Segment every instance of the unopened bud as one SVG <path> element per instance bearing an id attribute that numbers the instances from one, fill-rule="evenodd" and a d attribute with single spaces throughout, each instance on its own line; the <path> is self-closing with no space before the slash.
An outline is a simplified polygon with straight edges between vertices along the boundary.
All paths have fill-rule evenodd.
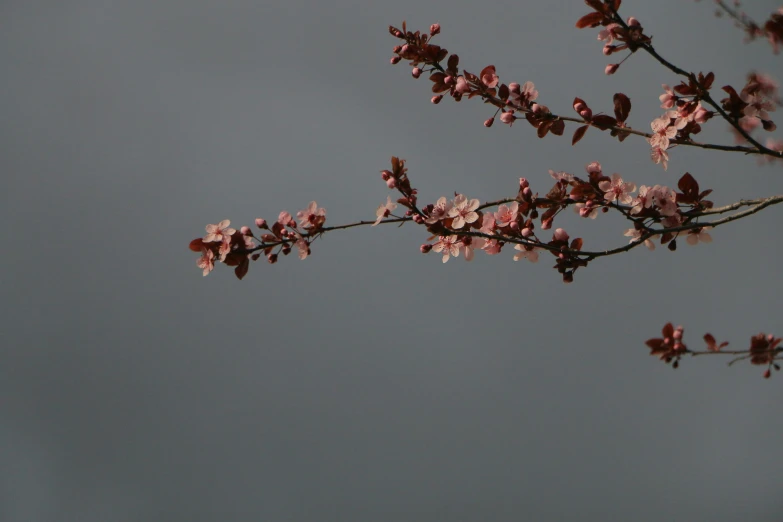
<path id="1" fill-rule="evenodd" d="M 520 189 L 524 189 L 529 187 L 529 183 L 527 179 L 523 177 L 521 178 L 519 178 L 519 185 Z"/>
<path id="2" fill-rule="evenodd" d="M 291 251 L 291 247 L 288 245 L 284 245 L 281 250 L 284 255 L 288 255 Z"/>
<path id="3" fill-rule="evenodd" d="M 398 55 L 396 55 L 392 57 L 390 61 L 391 64 L 394 65 L 400 62 L 401 61 L 401 57 Z"/>
<path id="4" fill-rule="evenodd" d="M 514 116 L 513 112 L 503 112 L 505 113 L 501 114 L 500 119 L 503 123 L 510 124 L 515 120 L 515 116 Z"/>
<path id="5" fill-rule="evenodd" d="M 393 178 L 388 178 L 390 179 L 386 180 L 387 187 L 390 189 L 394 189 L 397 185 L 396 180 Z"/>
<path id="6" fill-rule="evenodd" d="M 411 75 L 412 73 L 413 78 L 418 79 L 420 76 L 422 72 L 422 70 L 418 67 L 414 67 L 412 70 Z"/>
<path id="7" fill-rule="evenodd" d="M 523 194 L 526 198 L 530 198 L 532 194 L 532 191 L 529 186 L 525 186 L 522 192 Z"/>
<path id="8" fill-rule="evenodd" d="M 252 233 L 251 229 L 247 226 L 242 226 L 240 230 L 241 234 L 245 236 L 250 236 L 253 234 Z"/>
<path id="9" fill-rule="evenodd" d="M 384 181 L 386 181 L 393 176 L 392 172 L 388 170 L 385 170 L 381 171 L 381 176 Z"/>
<path id="10" fill-rule="evenodd" d="M 606 66 L 605 70 L 605 74 L 607 75 L 611 75 L 615 73 L 618 69 L 619 68 L 619 64 L 610 64 Z"/>
<path id="11" fill-rule="evenodd" d="M 440 33 L 441 29 L 440 25 L 437 23 L 435 23 L 430 26 L 430 35 L 433 36 Z"/>
<path id="12" fill-rule="evenodd" d="M 562 241 L 567 241 L 569 238 L 569 236 L 565 230 L 561 228 L 557 228 L 559 229 L 556 229 L 553 235 L 553 239 L 555 240 Z"/>
<path id="13" fill-rule="evenodd" d="M 432 247 L 432 245 L 430 244 L 422 244 L 420 248 L 420 251 L 425 254 L 429 253 L 431 251 Z"/>
<path id="14" fill-rule="evenodd" d="M 602 50 L 603 54 L 607 56 L 611 55 L 615 50 L 618 46 L 607 44 L 605 44 Z"/>
<path id="15" fill-rule="evenodd" d="M 446 85 L 450 85 L 454 83 L 454 81 L 453 77 L 449 75 L 444 78 L 443 83 Z"/>
<path id="16" fill-rule="evenodd" d="M 442 100 L 443 96 L 442 94 L 434 96 L 431 98 L 431 102 L 434 104 L 438 104 Z"/>
<path id="17" fill-rule="evenodd" d="M 255 253 L 251 255 L 251 259 L 254 261 L 258 260 L 260 258 L 260 254 L 259 253 Z"/>
<path id="18" fill-rule="evenodd" d="M 520 94 L 521 92 L 521 87 L 519 83 L 513 82 L 509 84 L 509 91 L 514 94 Z"/>
<path id="19" fill-rule="evenodd" d="M 274 253 L 272 253 L 267 256 L 268 263 L 272 264 L 276 263 L 278 259 L 278 255 Z"/>
<path id="20" fill-rule="evenodd" d="M 416 224 L 420 224 L 424 223 L 425 219 L 424 217 L 423 217 L 419 214 L 414 214 L 413 216 L 413 220 Z"/>
<path id="21" fill-rule="evenodd" d="M 523 237 L 527 238 L 533 235 L 533 231 L 531 228 L 527 227 L 526 227 L 522 229 L 521 234 Z"/>
<path id="22" fill-rule="evenodd" d="M 261 218 L 256 218 L 255 220 L 255 224 L 258 228 L 263 229 L 268 229 L 267 223 L 266 223 L 265 219 Z"/>
<path id="23" fill-rule="evenodd" d="M 630 16 L 627 22 L 627 25 L 631 27 L 636 27 L 640 26 L 640 22 L 635 18 Z"/>
<path id="24" fill-rule="evenodd" d="M 514 221 L 510 223 L 510 226 L 511 230 L 516 231 L 520 230 L 519 229 L 519 223 L 515 221 Z"/>
<path id="25" fill-rule="evenodd" d="M 491 117 L 484 121 L 484 126 L 488 128 L 492 126 L 494 122 L 494 117 Z"/>
<path id="26" fill-rule="evenodd" d="M 398 45 L 394 47 L 393 50 L 394 53 L 399 53 L 401 51 L 402 47 Z"/>

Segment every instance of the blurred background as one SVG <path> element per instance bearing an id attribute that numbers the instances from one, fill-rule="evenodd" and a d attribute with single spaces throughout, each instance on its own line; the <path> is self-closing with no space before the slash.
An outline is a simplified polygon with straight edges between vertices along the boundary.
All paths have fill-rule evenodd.
<path id="1" fill-rule="evenodd" d="M 474 73 L 493 63 L 503 83 L 533 81 L 544 105 L 569 116 L 575 95 L 610 114 L 615 91 L 632 98 L 629 126 L 645 130 L 663 111 L 657 96 L 680 80 L 643 53 L 629 58 L 612 77 L 603 68 L 625 55 L 603 57 L 596 29 L 578 31 L 573 25 L 588 9 L 583 2 L 417 2 L 181 0 L 4 2 L 0 6 L 1 128 L 2 216 L 0 391 L 0 517 L 1 521 L 209 520 L 336 521 L 781 520 L 781 374 L 764 381 L 761 368 L 744 363 L 727 368 L 725 358 L 686 359 L 677 371 L 650 357 L 645 343 L 668 321 L 685 325 L 685 342 L 695 349 L 706 331 L 742 350 L 759 331 L 781 335 L 781 207 L 714 230 L 710 245 L 633 252 L 595 261 L 565 286 L 545 255 L 540 263 L 513 262 L 510 246 L 500 256 L 477 255 L 473 263 L 418 253 L 427 233 L 413 226 L 364 228 L 330 234 L 313 245 L 311 258 L 253 263 L 243 282 L 223 265 L 204 279 L 187 244 L 210 224 L 229 218 L 236 227 L 316 202 L 327 209 L 327 225 L 372 218 L 389 193 L 379 175 L 393 154 L 405 158 L 423 204 L 457 191 L 484 201 L 514 195 L 522 175 L 542 194 L 553 185 L 548 169 L 581 175 L 592 160 L 638 185 L 670 185 L 690 171 L 718 204 L 783 193 L 780 166 L 758 167 L 753 157 L 688 148 L 672 148 L 668 172 L 650 161 L 648 143 L 631 136 L 623 144 L 593 129 L 573 148 L 567 135 L 539 140 L 528 124 L 481 126 L 493 111 L 475 100 L 431 105 L 430 81 L 412 79 L 406 63 L 393 66 L 388 24 L 424 30 L 437 21 L 443 28 L 437 40 Z M 685 69 L 716 73 L 715 85 L 742 88 L 749 71 L 766 71 L 781 81 L 781 60 L 765 41 L 743 44 L 744 35 L 707 2 L 625 0 L 620 14 L 638 17 L 660 53 Z M 556 222 L 595 250 L 626 244 L 626 222 L 610 214 L 589 222 L 567 212 Z M 713 119 L 699 139 L 733 144 L 726 124 Z M 756 1 L 745 7 L 757 21 L 764 21 L 780 2 Z"/>

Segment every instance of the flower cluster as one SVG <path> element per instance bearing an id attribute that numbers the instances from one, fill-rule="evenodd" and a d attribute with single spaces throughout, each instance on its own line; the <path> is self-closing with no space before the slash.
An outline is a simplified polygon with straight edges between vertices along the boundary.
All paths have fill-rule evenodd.
<path id="1" fill-rule="evenodd" d="M 696 351 L 688 349 L 683 342 L 684 331 L 682 326 L 673 327 L 672 323 L 667 323 L 662 330 L 662 337 L 647 340 L 646 344 L 651 350 L 650 355 L 657 356 L 667 364 L 671 363 L 673 368 L 678 368 L 679 362 L 684 355 L 722 354 L 738 356 L 728 364 L 741 360 L 749 359 L 752 365 L 766 365 L 767 367 L 763 375 L 765 379 L 771 377 L 771 369 L 780 370 L 780 365 L 775 362 L 783 356 L 783 347 L 779 346 L 783 338 L 777 338 L 770 334 L 760 333 L 751 337 L 749 349 L 737 351 L 726 351 L 722 349 L 730 343 L 726 342 L 718 343 L 712 334 L 706 333 L 703 337 L 706 344 L 706 351 Z"/>

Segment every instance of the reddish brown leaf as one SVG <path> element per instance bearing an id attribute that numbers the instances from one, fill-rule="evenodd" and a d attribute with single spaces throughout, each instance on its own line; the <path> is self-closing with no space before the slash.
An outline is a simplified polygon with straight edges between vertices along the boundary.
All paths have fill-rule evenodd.
<path id="1" fill-rule="evenodd" d="M 579 29 L 590 27 L 595 27 L 599 26 L 604 19 L 604 15 L 598 12 L 594 12 L 583 16 L 576 22 L 575 27 Z"/>
<path id="2" fill-rule="evenodd" d="M 613 98 L 614 104 L 614 110 L 617 120 L 622 122 L 626 121 L 631 109 L 631 101 L 625 94 L 621 93 L 616 93 Z"/>
<path id="3" fill-rule="evenodd" d="M 575 238 L 571 243 L 570 248 L 573 250 L 581 251 L 582 249 L 583 243 L 583 239 L 581 238 Z"/>
<path id="4" fill-rule="evenodd" d="M 234 271 L 237 278 L 241 280 L 247 273 L 249 268 L 249 261 L 245 256 L 245 259 L 236 267 Z"/>
<path id="5" fill-rule="evenodd" d="M 192 240 L 189 245 L 189 249 L 192 251 L 197 252 L 201 252 L 201 250 L 203 246 L 203 242 L 201 238 L 197 238 L 197 239 Z"/>
<path id="6" fill-rule="evenodd" d="M 576 129 L 573 136 L 572 141 L 572 146 L 582 139 L 586 132 L 589 127 L 589 125 L 585 125 Z"/>

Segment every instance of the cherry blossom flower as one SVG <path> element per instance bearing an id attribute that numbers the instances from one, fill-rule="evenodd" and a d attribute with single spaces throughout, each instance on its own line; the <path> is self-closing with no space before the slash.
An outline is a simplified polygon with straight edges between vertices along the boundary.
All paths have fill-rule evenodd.
<path id="1" fill-rule="evenodd" d="M 508 126 L 512 126 L 516 118 L 514 114 L 514 111 L 505 111 L 500 115 L 500 120 L 504 123 L 510 125 Z"/>
<path id="2" fill-rule="evenodd" d="M 478 220 L 479 215 L 475 211 L 478 207 L 480 203 L 478 199 L 474 199 L 468 200 L 465 195 L 460 194 L 455 197 L 452 208 L 448 212 L 448 216 L 454 218 L 452 224 L 452 228 L 457 229 L 461 228 L 467 224 L 471 224 Z"/>
<path id="3" fill-rule="evenodd" d="M 498 240 L 492 239 L 487 239 L 481 249 L 485 251 L 489 255 L 495 255 L 500 253 L 502 246 Z"/>
<path id="4" fill-rule="evenodd" d="M 484 246 L 486 239 L 477 237 L 471 237 L 469 236 L 462 239 L 462 248 L 465 260 L 469 262 L 474 258 L 474 249 L 480 249 Z"/>
<path id="5" fill-rule="evenodd" d="M 637 214 L 641 212 L 644 208 L 650 208 L 653 204 L 653 199 L 650 187 L 643 185 L 639 188 L 639 191 L 636 198 L 631 201 L 632 208 L 630 212 L 632 214 Z"/>
<path id="6" fill-rule="evenodd" d="M 231 251 L 232 247 L 231 238 L 230 236 L 224 236 L 219 248 L 218 252 L 220 261 L 223 262 L 225 261 L 226 257 Z"/>
<path id="7" fill-rule="evenodd" d="M 538 98 L 539 92 L 535 88 L 534 83 L 530 81 L 526 81 L 522 86 L 521 91 L 522 99 L 527 102 L 532 102 Z"/>
<path id="8" fill-rule="evenodd" d="M 582 218 L 596 219 L 597 216 L 601 207 L 594 204 L 594 200 L 588 200 L 588 203 L 579 202 L 574 205 L 574 209 L 575 213 L 579 214 Z"/>
<path id="9" fill-rule="evenodd" d="M 606 40 L 608 44 L 611 44 L 616 36 L 616 31 L 620 26 L 616 23 L 611 23 L 599 32 L 597 38 L 600 42 Z"/>
<path id="10" fill-rule="evenodd" d="M 384 204 L 379 206 L 376 212 L 376 220 L 372 226 L 378 225 L 384 218 L 388 217 L 393 210 L 397 208 L 397 203 L 393 202 L 389 196 L 387 196 L 387 202 Z"/>
<path id="11" fill-rule="evenodd" d="M 596 174 L 601 175 L 602 171 L 601 163 L 597 162 L 592 162 L 586 165 L 585 169 L 588 174 Z M 569 181 L 573 180 L 573 176 L 569 175 L 572 178 Z M 551 170 L 550 173 L 551 176 Z"/>
<path id="12" fill-rule="evenodd" d="M 470 93 L 470 87 L 466 80 L 463 76 L 459 76 L 456 81 L 454 89 L 455 93 L 462 94 L 466 94 Z"/>
<path id="13" fill-rule="evenodd" d="M 661 221 L 662 225 L 667 228 L 671 228 L 680 226 L 683 222 L 683 218 L 679 213 L 675 213 L 670 216 L 665 216 Z"/>
<path id="14" fill-rule="evenodd" d="M 234 228 L 229 228 L 230 222 L 229 220 L 224 220 L 217 224 L 209 224 L 205 227 L 207 233 L 202 239 L 203 242 L 222 242 L 224 237 L 233 235 L 236 231 Z"/>
<path id="15" fill-rule="evenodd" d="M 499 81 L 499 77 L 495 74 L 496 70 L 494 66 L 487 66 L 482 72 L 481 80 L 483 84 L 490 88 L 496 87 Z"/>
<path id="16" fill-rule="evenodd" d="M 668 166 L 669 155 L 666 151 L 659 147 L 653 147 L 651 150 L 651 157 L 652 161 L 656 164 L 662 163 L 664 170 L 667 170 Z"/>
<path id="17" fill-rule="evenodd" d="M 202 248 L 201 254 L 202 253 L 201 257 L 197 261 L 197 266 L 203 270 L 203 276 L 207 276 L 214 268 L 214 254 L 211 249 Z"/>
<path id="18" fill-rule="evenodd" d="M 642 231 L 634 228 L 629 228 L 624 234 L 625 237 L 631 237 L 630 243 L 639 242 L 642 235 Z M 655 249 L 655 245 L 650 238 L 644 239 L 644 245 L 651 251 Z"/>
<path id="19" fill-rule="evenodd" d="M 653 136 L 647 139 L 652 147 L 658 147 L 665 151 L 669 146 L 669 140 L 675 137 L 678 129 L 676 127 L 670 126 L 670 118 L 668 114 L 664 114 L 664 115 L 656 119 L 651 122 L 651 127 L 654 133 Z"/>
<path id="20" fill-rule="evenodd" d="M 505 227 L 510 225 L 510 223 L 516 220 L 518 213 L 518 203 L 515 201 L 508 205 L 503 204 L 498 208 L 498 212 L 495 213 L 496 226 L 500 228 Z"/>
<path id="21" fill-rule="evenodd" d="M 494 229 L 496 225 L 494 214 L 490 212 L 483 214 L 482 224 L 479 232 L 490 235 L 494 233 Z"/>
<path id="22" fill-rule="evenodd" d="M 666 84 L 662 84 L 665 93 L 659 96 L 659 100 L 661 101 L 661 108 L 668 109 L 674 107 L 677 97 L 671 87 Z"/>
<path id="23" fill-rule="evenodd" d="M 319 218 L 325 218 L 326 212 L 324 208 L 318 208 L 316 201 L 311 201 L 308 207 L 303 210 L 297 212 L 297 219 L 299 219 L 299 226 L 307 229 L 318 226 Z"/>
<path id="24" fill-rule="evenodd" d="M 433 224 L 439 221 L 447 218 L 452 206 L 452 202 L 448 201 L 444 196 L 438 199 L 428 217 L 425 219 L 425 223 L 429 224 Z"/>
<path id="25" fill-rule="evenodd" d="M 611 176 L 611 181 L 607 180 L 601 181 L 599 185 L 600 190 L 604 191 L 606 200 L 615 201 L 622 204 L 629 204 L 633 199 L 630 194 L 636 191 L 636 185 L 633 183 L 623 181 L 619 174 L 615 173 Z"/>
<path id="26" fill-rule="evenodd" d="M 671 189 L 664 186 L 656 185 L 651 191 L 651 196 L 655 205 L 658 209 L 661 215 L 666 216 L 672 216 L 678 213 L 678 208 L 676 202 L 676 193 Z"/>
<path id="27" fill-rule="evenodd" d="M 296 241 L 294 245 L 298 251 L 298 256 L 300 260 L 306 259 L 310 253 L 309 245 L 302 235 L 295 231 Z"/>
<path id="28" fill-rule="evenodd" d="M 769 115 L 767 111 L 772 112 L 776 111 L 776 106 L 761 93 L 757 93 L 755 94 L 745 94 L 742 97 L 744 101 L 749 104 L 742 110 L 744 114 L 749 117 L 755 117 L 764 120 L 769 120 Z"/>
<path id="29" fill-rule="evenodd" d="M 536 263 L 539 258 L 538 252 L 544 250 L 540 247 L 535 247 L 535 246 L 528 250 L 525 245 L 517 244 L 514 249 L 520 252 L 513 256 L 513 260 L 517 261 L 524 258 L 525 259 L 532 263 Z"/>
<path id="30" fill-rule="evenodd" d="M 690 245 L 694 246 L 700 242 L 705 243 L 711 243 L 712 239 L 710 235 L 706 230 L 706 229 L 711 227 L 702 227 L 702 228 L 691 230 L 689 230 L 686 238 L 686 242 Z"/>
<path id="31" fill-rule="evenodd" d="M 550 169 L 549 172 L 550 176 L 558 182 L 562 181 L 568 183 L 574 181 L 574 176 L 565 172 L 556 172 Z"/>
<path id="32" fill-rule="evenodd" d="M 442 262 L 445 263 L 448 261 L 450 256 L 458 257 L 461 243 L 456 235 L 452 235 L 448 236 L 439 236 L 438 242 L 433 245 L 432 250 L 439 253 L 443 252 Z"/>
<path id="33" fill-rule="evenodd" d="M 295 222 L 293 222 L 293 219 L 290 213 L 286 211 L 283 211 L 279 214 L 277 222 L 282 225 L 284 226 L 288 226 L 295 225 Z"/>

